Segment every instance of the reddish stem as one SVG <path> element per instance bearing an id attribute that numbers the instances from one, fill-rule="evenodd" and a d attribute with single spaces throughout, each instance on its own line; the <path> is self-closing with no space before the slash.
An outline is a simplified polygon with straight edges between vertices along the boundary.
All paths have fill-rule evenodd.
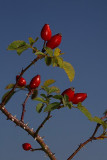
<path id="1" fill-rule="evenodd" d="M 34 64 L 40 59 L 44 56 L 39 55 L 39 56 L 36 57 L 24 70 L 23 68 L 19 76 L 19 77 L 16 82 L 12 89 L 10 91 L 7 95 L 6 97 L 5 95 L 5 97 L 0 105 L 0 109 L 5 105 L 6 101 L 11 94 L 11 92 L 12 94 L 17 86 L 19 80 L 22 75 Z"/>
<path id="2" fill-rule="evenodd" d="M 30 90 L 32 91 L 28 91 L 30 92 L 28 93 L 26 98 L 25 99 L 24 103 L 22 105 L 22 110 L 21 121 L 24 122 L 24 113 L 26 112 L 25 107 L 26 103 L 28 99 L 32 93 L 34 91 Z"/>
<path id="3" fill-rule="evenodd" d="M 5 107 L 2 107 L 0 110 L 6 115 L 7 119 L 9 119 L 10 120 L 18 126 L 25 130 L 27 133 L 28 131 L 28 134 L 32 136 L 40 145 L 44 152 L 48 155 L 51 160 L 56 160 L 55 155 L 51 152 L 49 148 L 45 143 L 42 138 L 42 136 L 41 138 L 38 134 L 35 138 L 35 132 L 32 130 L 34 129 L 32 129 L 26 124 L 22 122 L 15 117 L 9 112 L 7 110 Z"/>
<path id="4" fill-rule="evenodd" d="M 95 133 L 96 134 L 98 130 L 101 125 L 102 124 L 97 123 L 96 127 L 91 137 L 87 140 L 79 145 L 79 146 L 74 152 L 67 160 L 71 160 L 80 150 L 82 148 L 88 143 L 92 141 L 93 140 L 97 140 L 97 137 L 95 137 Z M 107 114 L 104 114 L 106 115 L 100 118 L 103 120 L 106 118 L 107 118 Z"/>
<path id="5" fill-rule="evenodd" d="M 35 136 L 37 136 L 40 130 L 44 125 L 52 116 L 50 114 L 52 113 L 49 111 L 47 116 L 46 117 L 43 121 L 38 128 L 35 133 Z"/>

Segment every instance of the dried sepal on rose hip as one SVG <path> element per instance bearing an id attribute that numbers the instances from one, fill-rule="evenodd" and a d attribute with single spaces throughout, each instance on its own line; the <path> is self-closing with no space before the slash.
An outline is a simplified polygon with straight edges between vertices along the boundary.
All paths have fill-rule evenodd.
<path id="1" fill-rule="evenodd" d="M 46 47 L 48 47 L 52 49 L 53 49 L 59 46 L 61 42 L 62 38 L 62 35 L 59 33 L 51 37 L 51 39 L 46 43 Z"/>
<path id="2" fill-rule="evenodd" d="M 78 104 L 79 102 L 83 102 L 87 97 L 87 93 L 75 93 L 73 98 L 72 101 L 73 104 Z"/>
<path id="3" fill-rule="evenodd" d="M 23 143 L 25 144 L 22 144 L 23 149 L 26 151 L 28 151 L 32 149 L 31 144 L 27 143 Z"/>
<path id="4" fill-rule="evenodd" d="M 41 32 L 41 38 L 45 41 L 49 41 L 51 38 L 52 34 L 49 24 L 45 24 L 42 29 Z"/>
<path id="5" fill-rule="evenodd" d="M 36 76 L 31 79 L 33 80 L 31 80 L 29 85 L 30 89 L 35 89 L 40 85 L 41 81 L 41 76 L 40 75 L 36 75 Z"/>
<path id="6" fill-rule="evenodd" d="M 68 97 L 68 101 L 72 101 L 72 100 L 74 96 L 75 90 L 72 86 L 71 88 L 69 88 L 63 91 L 62 96 L 67 95 Z"/>
<path id="7" fill-rule="evenodd" d="M 16 82 L 18 80 L 18 83 L 17 85 L 21 87 L 26 86 L 26 80 L 22 77 L 20 77 L 19 81 L 18 79 L 19 77 L 19 75 L 16 76 Z"/>

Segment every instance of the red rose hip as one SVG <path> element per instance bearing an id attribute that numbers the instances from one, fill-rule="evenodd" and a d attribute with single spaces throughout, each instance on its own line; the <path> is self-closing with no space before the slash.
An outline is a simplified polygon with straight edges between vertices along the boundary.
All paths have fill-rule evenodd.
<path id="1" fill-rule="evenodd" d="M 27 151 L 31 149 L 31 144 L 27 143 L 23 143 L 25 144 L 22 144 L 23 149 Z"/>
<path id="2" fill-rule="evenodd" d="M 62 35 L 59 33 L 55 35 L 51 37 L 51 38 L 46 44 L 46 46 L 52 49 L 53 49 L 59 46 L 61 42 L 62 38 Z"/>
<path id="3" fill-rule="evenodd" d="M 72 101 L 72 100 L 74 96 L 75 89 L 72 87 L 67 89 L 62 93 L 62 96 L 67 95 L 68 96 L 68 100 L 71 101 Z"/>
<path id="4" fill-rule="evenodd" d="M 26 85 L 26 80 L 22 77 L 21 76 L 18 82 L 18 86 L 22 87 Z M 19 76 L 18 74 L 16 77 L 16 82 L 18 80 Z"/>
<path id="5" fill-rule="evenodd" d="M 49 41 L 51 38 L 52 34 L 49 24 L 45 24 L 42 29 L 41 32 L 41 38 L 45 41 Z"/>
<path id="6" fill-rule="evenodd" d="M 39 86 L 41 82 L 41 78 L 40 75 L 35 75 L 37 76 L 33 77 L 29 85 L 30 89 L 35 89 Z"/>
<path id="7" fill-rule="evenodd" d="M 72 101 L 73 104 L 78 104 L 79 102 L 83 102 L 87 97 L 87 93 L 75 93 L 73 98 Z"/>

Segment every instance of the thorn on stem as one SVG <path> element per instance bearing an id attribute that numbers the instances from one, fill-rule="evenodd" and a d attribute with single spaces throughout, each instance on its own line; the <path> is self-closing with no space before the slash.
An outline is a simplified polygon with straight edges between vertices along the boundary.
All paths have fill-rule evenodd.
<path id="1" fill-rule="evenodd" d="M 28 126 L 28 123 L 24 124 L 27 126 Z"/>
<path id="2" fill-rule="evenodd" d="M 2 110 L 6 109 L 4 108 L 6 107 L 2 107 Z"/>
<path id="3" fill-rule="evenodd" d="M 14 122 L 14 118 L 10 119 Z"/>
<path id="4" fill-rule="evenodd" d="M 38 139 L 35 137 L 34 140 L 35 141 Z"/>

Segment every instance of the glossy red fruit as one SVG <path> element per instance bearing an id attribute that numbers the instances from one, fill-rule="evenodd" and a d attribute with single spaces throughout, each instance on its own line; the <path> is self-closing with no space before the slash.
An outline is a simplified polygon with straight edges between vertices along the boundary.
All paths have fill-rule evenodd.
<path id="1" fill-rule="evenodd" d="M 73 98 L 72 101 L 73 104 L 78 104 L 79 102 L 83 102 L 87 97 L 87 93 L 75 93 Z"/>
<path id="2" fill-rule="evenodd" d="M 51 38 L 46 44 L 46 46 L 52 49 L 53 49 L 59 46 L 61 42 L 62 38 L 62 35 L 59 33 L 55 35 L 51 37 Z"/>
<path id="3" fill-rule="evenodd" d="M 22 77 L 21 76 L 18 82 L 18 86 L 22 87 L 26 85 L 26 80 Z M 18 74 L 16 77 L 16 82 L 18 80 L 19 76 Z"/>
<path id="4" fill-rule="evenodd" d="M 69 99 L 67 100 L 71 101 L 72 101 L 72 100 L 74 96 L 75 89 L 72 87 L 67 89 L 62 93 L 63 97 L 65 95 L 67 95 Z"/>
<path id="5" fill-rule="evenodd" d="M 34 89 L 38 87 L 39 86 L 41 82 L 41 78 L 40 75 L 35 75 L 37 76 L 33 77 L 29 85 L 30 89 Z"/>
<path id="6" fill-rule="evenodd" d="M 31 144 L 27 143 L 23 143 L 25 144 L 22 144 L 23 149 L 27 151 L 31 149 Z"/>
<path id="7" fill-rule="evenodd" d="M 42 29 L 41 32 L 41 38 L 45 41 L 49 41 L 51 38 L 52 34 L 49 24 L 45 24 Z"/>

